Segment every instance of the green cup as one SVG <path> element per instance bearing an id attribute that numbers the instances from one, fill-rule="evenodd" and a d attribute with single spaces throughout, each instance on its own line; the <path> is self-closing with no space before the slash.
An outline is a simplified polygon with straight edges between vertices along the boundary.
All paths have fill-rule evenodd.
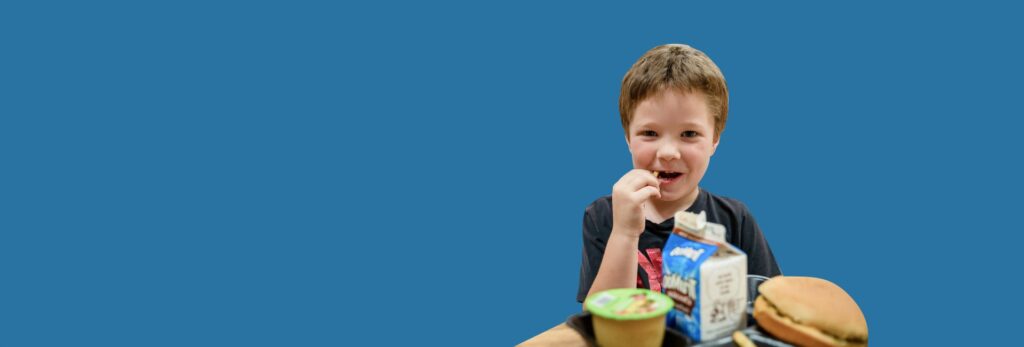
<path id="1" fill-rule="evenodd" d="M 656 347 L 661 346 L 664 336 L 666 324 L 665 316 L 673 305 L 672 299 L 666 295 L 646 289 L 638 288 L 620 288 L 607 290 L 593 294 L 586 301 L 584 306 L 586 310 L 592 313 L 592 322 L 598 346 L 605 347 L 635 346 L 644 347 Z"/>

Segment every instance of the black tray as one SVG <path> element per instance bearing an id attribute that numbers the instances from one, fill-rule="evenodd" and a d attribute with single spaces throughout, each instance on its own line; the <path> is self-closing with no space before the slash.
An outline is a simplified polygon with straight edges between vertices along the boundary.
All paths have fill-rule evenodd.
<path id="1" fill-rule="evenodd" d="M 667 347 L 689 346 L 704 347 L 736 346 L 731 336 L 727 336 L 717 339 L 694 344 L 691 340 L 680 331 L 672 327 L 666 327 L 665 335 L 662 346 Z M 589 346 L 596 346 L 595 337 L 592 324 L 592 315 L 588 312 L 583 312 L 569 317 L 566 322 L 568 326 L 576 331 L 585 339 Z M 742 330 L 747 337 L 758 346 L 787 347 L 793 347 L 783 342 L 776 340 L 758 327 L 754 322 L 753 318 L 748 315 L 748 327 Z"/>

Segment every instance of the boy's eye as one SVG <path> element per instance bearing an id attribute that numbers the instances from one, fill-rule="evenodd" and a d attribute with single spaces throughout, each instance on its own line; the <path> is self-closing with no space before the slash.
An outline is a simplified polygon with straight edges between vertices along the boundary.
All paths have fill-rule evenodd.
<path id="1" fill-rule="evenodd" d="M 637 133 L 640 136 L 657 136 L 657 134 L 655 131 L 649 130 L 643 130 Z"/>
<path id="2" fill-rule="evenodd" d="M 694 131 L 684 131 L 681 135 L 683 136 L 681 137 L 688 138 L 696 137 L 700 134 L 698 132 Z"/>

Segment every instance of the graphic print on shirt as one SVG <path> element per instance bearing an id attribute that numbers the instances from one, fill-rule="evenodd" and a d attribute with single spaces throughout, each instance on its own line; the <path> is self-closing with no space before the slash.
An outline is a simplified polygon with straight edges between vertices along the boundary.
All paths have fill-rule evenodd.
<path id="1" fill-rule="evenodd" d="M 637 288 L 648 288 L 644 286 L 642 278 L 639 272 L 642 271 L 646 273 L 650 287 L 648 289 L 658 292 L 661 292 L 662 268 L 662 249 L 658 248 L 649 248 L 645 250 L 647 256 L 639 250 L 637 250 L 639 270 L 638 268 L 637 283 Z"/>

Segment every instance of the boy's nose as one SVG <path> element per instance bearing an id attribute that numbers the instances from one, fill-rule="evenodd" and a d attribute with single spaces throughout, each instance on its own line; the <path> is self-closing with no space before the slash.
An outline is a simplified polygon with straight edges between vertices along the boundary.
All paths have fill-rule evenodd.
<path id="1" fill-rule="evenodd" d="M 663 160 L 672 160 L 679 159 L 681 156 L 680 151 L 674 146 L 665 144 L 659 147 L 657 154 L 657 158 Z"/>

